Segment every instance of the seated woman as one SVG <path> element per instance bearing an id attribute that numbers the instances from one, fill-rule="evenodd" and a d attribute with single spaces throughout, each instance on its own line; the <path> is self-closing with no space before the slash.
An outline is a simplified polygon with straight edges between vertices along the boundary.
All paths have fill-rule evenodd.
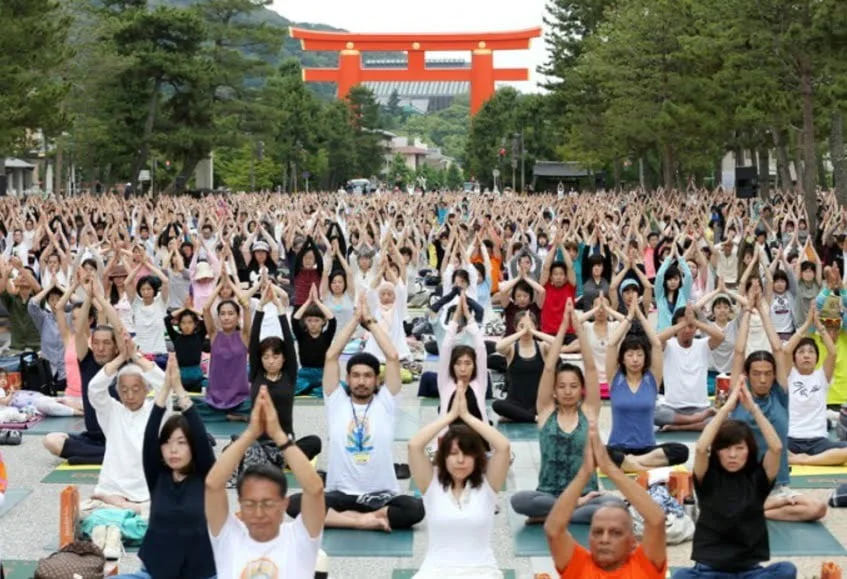
<path id="1" fill-rule="evenodd" d="M 211 308 L 222 288 L 227 287 L 235 291 L 232 280 L 227 276 L 221 276 L 221 282 L 207 301 L 204 310 L 203 317 L 210 340 L 211 362 L 205 401 L 211 408 L 225 412 L 239 409 L 249 396 L 249 386 L 247 372 L 248 345 L 251 332 L 251 320 L 249 302 L 245 296 L 239 296 L 239 303 L 229 300 L 223 300 L 216 306 L 221 328 L 216 327 Z M 243 321 L 239 328 L 239 314 Z"/>
<path id="2" fill-rule="evenodd" d="M 740 322 L 733 366 L 733 376 L 743 373 L 747 376 L 755 405 L 762 411 L 781 439 L 782 449 L 776 483 L 764 505 L 766 518 L 774 520 L 793 521 L 815 521 L 825 516 L 827 508 L 825 503 L 809 496 L 804 496 L 789 489 L 790 477 L 787 452 L 788 440 L 788 397 L 787 388 L 777 383 L 777 376 L 787 376 L 786 360 L 782 353 L 782 344 L 767 314 L 768 305 L 761 298 L 761 293 L 756 290 L 751 293 Z M 758 308 L 774 354 L 766 351 L 756 351 L 745 358 L 750 325 L 751 312 L 752 308 Z M 753 415 L 744 408 L 735 407 L 731 418 L 747 423 L 753 430 L 760 456 L 766 446 L 763 434 Z"/>
<path id="3" fill-rule="evenodd" d="M 628 315 L 610 339 L 606 352 L 606 375 L 611 377 L 610 396 L 612 415 L 612 427 L 608 442 L 608 449 L 613 461 L 625 471 L 636 472 L 654 468 L 686 463 L 689 452 L 686 445 L 674 442 L 656 445 L 654 419 L 658 385 L 662 382 L 663 370 L 663 353 L 659 338 L 639 307 L 636 301 L 632 299 Z M 630 335 L 621 341 L 637 317 L 650 343 L 645 343 L 643 337 Z"/>
<path id="4" fill-rule="evenodd" d="M 590 420 L 598 420 L 600 405 L 600 393 L 596 366 L 585 329 L 577 322 L 578 314 L 569 300 L 558 332 L 547 354 L 538 390 L 537 409 L 541 463 L 538 486 L 535 491 L 520 491 L 512 495 L 510 502 L 515 512 L 528 517 L 527 523 L 542 523 L 551 511 L 557 499 L 577 475 L 582 464 Z M 589 524 L 594 512 L 607 502 L 620 500 L 610 495 L 599 492 L 596 473 L 592 473 L 579 498 L 571 519 L 572 523 Z M 559 364 L 559 353 L 569 324 L 576 328 L 584 359 L 585 373 L 577 366 L 570 364 Z"/>
<path id="5" fill-rule="evenodd" d="M 492 539 L 498 491 L 506 481 L 511 458 L 510 444 L 507 438 L 494 428 L 470 413 L 465 392 L 469 383 L 460 379 L 456 388 L 457 399 L 449 411 L 417 433 L 409 442 L 409 465 L 414 482 L 421 491 L 427 516 L 428 545 L 424 561 L 414 579 L 446 579 L 468 577 L 483 579 L 499 579 L 503 577 L 493 552 Z M 434 465 L 427 454 L 426 447 L 446 427 L 448 432 L 439 440 Z M 493 451 L 491 458 L 486 457 L 486 443 Z"/>
<path id="6" fill-rule="evenodd" d="M 133 341 L 125 334 L 119 345 L 120 349 L 118 356 L 104 366 L 91 381 L 88 388 L 88 396 L 107 441 L 101 471 L 92 497 L 109 505 L 141 513 L 150 496 L 142 467 L 142 454 L 145 429 L 154 405 L 147 395 L 151 387 L 157 391 L 163 385 L 164 373 L 156 364 L 140 356 Z M 109 395 L 109 385 L 115 380 L 120 401 L 116 400 Z"/>
<path id="7" fill-rule="evenodd" d="M 517 332 L 502 339 L 496 345 L 496 351 L 505 356 L 507 363 L 508 393 L 505 399 L 493 401 L 492 409 L 499 415 L 501 421 L 536 423 L 536 403 L 540 381 L 544 367 L 544 361 L 548 351 L 548 344 L 537 339 L 537 320 L 530 311 L 522 311 L 516 317 Z"/>
<path id="8" fill-rule="evenodd" d="M 158 391 L 144 432 L 143 453 L 143 468 L 151 499 L 149 527 L 145 535 L 138 555 L 142 562 L 142 568 L 140 572 L 117 576 L 124 579 L 148 579 L 163 577 L 194 579 L 207 579 L 216 576 L 215 564 L 206 525 L 204 502 L 206 476 L 215 462 L 214 453 L 209 443 L 203 422 L 180 381 L 180 372 L 174 354 L 169 354 L 163 387 Z M 176 394 L 181 412 L 165 419 L 169 397 Z"/>
<path id="9" fill-rule="evenodd" d="M 789 392 L 788 458 L 789 464 L 824 466 L 838 466 L 847 463 L 847 441 L 834 441 L 829 438 L 827 419 L 827 399 L 836 365 L 837 349 L 829 333 L 819 318 L 816 308 L 810 308 L 808 317 L 804 323 L 785 345 L 782 354 L 786 359 L 783 368 L 790 368 L 789 374 L 780 378 L 782 383 L 791 385 Z M 820 356 L 817 343 L 813 337 L 805 335 L 813 323 L 819 337 L 826 349 L 826 356 L 821 367 L 816 369 Z"/>
<path id="10" fill-rule="evenodd" d="M 162 354 L 167 352 L 165 340 L 165 325 L 163 321 L 166 313 L 169 296 L 169 283 L 168 276 L 151 263 L 145 252 L 143 261 L 130 272 L 126 287 L 127 296 L 132 306 L 134 328 L 136 333 L 135 338 L 141 351 L 145 354 Z M 138 268 L 145 266 L 151 270 L 152 274 L 139 278 L 134 287 L 133 282 L 138 272 Z"/>
<path id="11" fill-rule="evenodd" d="M 440 415 L 445 417 L 457 394 L 456 386 L 459 381 L 463 381 L 469 385 L 462 395 L 468 397 L 468 407 L 473 415 L 484 422 L 488 422 L 485 400 L 487 387 L 487 352 L 482 331 L 471 313 L 463 293 L 454 312 L 453 320 L 448 324 L 439 359 L 437 382 L 440 402 Z M 468 321 L 464 331 L 473 338 L 474 346 L 454 345 L 459 324 L 462 318 Z"/>
<path id="12" fill-rule="evenodd" d="M 403 323 L 406 317 L 407 309 L 407 292 L 406 287 L 399 275 L 399 268 L 395 265 L 384 261 L 380 271 L 367 295 L 369 308 L 378 324 L 384 329 L 397 349 L 401 361 L 411 359 L 411 352 L 406 337 Z M 366 340 L 364 352 L 374 355 L 381 363 L 385 363 L 384 355 L 372 333 Z"/>
<path id="13" fill-rule="evenodd" d="M 797 568 L 791 562 L 779 562 L 763 568 L 760 563 L 770 560 L 769 541 L 765 513 L 765 505 L 778 474 L 783 447 L 780 437 L 754 401 L 746 383 L 746 376 L 739 374 L 735 378 L 731 394 L 714 419 L 706 426 L 695 447 L 694 474 L 694 487 L 700 507 L 700 515 L 696 522 L 691 559 L 696 562 L 693 568 L 676 570 L 673 579 L 706 579 L 718 576 L 728 579 L 795 579 Z M 761 459 L 753 431 L 747 423 L 727 419 L 739 403 L 751 414 L 768 444 Z"/>
<path id="14" fill-rule="evenodd" d="M 34 412 L 46 416 L 62 417 L 75 416 L 83 416 L 83 411 L 59 398 L 54 398 L 36 391 L 21 389 L 20 385 L 9 385 L 7 370 L 0 368 L 0 406 L 9 407 L 20 411 L 24 414 L 30 414 Z M 29 413 L 27 409 L 33 409 Z M 11 420 L 4 420 L 10 422 Z"/>
<path id="15" fill-rule="evenodd" d="M 262 385 L 266 386 L 284 432 L 294 436 L 293 417 L 293 407 L 295 399 L 295 386 L 298 375 L 298 363 L 295 342 L 284 307 L 276 291 L 268 284 L 253 320 L 249 351 L 250 365 L 250 393 L 251 405 L 255 405 Z M 282 312 L 278 316 L 282 331 L 283 339 L 273 336 L 259 340 L 265 314 L 264 309 L 269 303 L 275 306 L 275 311 Z M 321 441 L 319 436 L 310 435 L 299 439 L 296 443 L 310 461 L 321 452 Z M 269 437 L 261 435 L 255 444 L 264 444 L 266 456 L 273 456 L 275 464 L 282 465 L 282 454 Z"/>

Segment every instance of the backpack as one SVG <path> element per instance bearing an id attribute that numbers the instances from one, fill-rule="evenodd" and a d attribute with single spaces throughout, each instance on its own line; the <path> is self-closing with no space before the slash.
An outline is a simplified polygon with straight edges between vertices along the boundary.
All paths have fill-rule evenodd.
<path id="1" fill-rule="evenodd" d="M 49 396 L 55 396 L 56 394 L 54 387 L 53 374 L 49 362 L 45 359 L 40 357 L 34 352 L 22 352 L 19 357 L 22 388 L 26 390 L 36 391 Z"/>
<path id="2" fill-rule="evenodd" d="M 286 464 L 284 458 L 278 447 L 272 442 L 265 443 L 258 441 L 252 443 L 245 453 L 240 462 L 230 481 L 230 485 L 234 488 L 236 482 L 246 469 L 255 465 L 269 465 L 282 470 Z M 222 450 L 225 452 L 229 445 Z"/>
<path id="3" fill-rule="evenodd" d="M 95 545 L 89 541 L 74 541 L 61 549 L 45 558 L 40 559 L 37 565 L 34 576 L 35 579 L 66 579 L 70 577 L 78 576 L 84 579 L 103 579 L 106 560 L 101 550 Z"/>

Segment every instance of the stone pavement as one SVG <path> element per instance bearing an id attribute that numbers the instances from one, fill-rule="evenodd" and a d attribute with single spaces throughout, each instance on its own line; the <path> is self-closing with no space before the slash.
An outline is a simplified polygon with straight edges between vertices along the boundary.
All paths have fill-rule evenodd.
<path id="1" fill-rule="evenodd" d="M 64 485 L 40 484 L 40 480 L 60 462 L 43 449 L 39 437 L 27 435 L 20 447 L 2 447 L 8 471 L 10 488 L 33 489 L 28 496 L 0 519 L 0 547 L 4 559 L 33 560 L 46 556 L 54 549 L 58 535 L 59 494 Z M 514 569 L 517 579 L 529 579 L 537 572 L 554 572 L 550 557 L 532 558 L 514 557 L 512 535 L 509 523 L 508 496 L 517 490 L 534 488 L 537 479 L 539 456 L 537 441 L 512 443 L 516 459 L 510 474 L 506 492 L 501 494 L 500 513 L 496 516 L 493 543 L 495 554 L 502 569 Z M 334 579 L 377 579 L 390 578 L 394 569 L 417 568 L 422 561 L 426 546 L 425 520 L 414 533 L 414 553 L 412 558 L 387 558 L 375 557 L 335 558 L 330 560 L 330 576 Z M 326 433 L 324 410 L 321 404 L 295 405 L 295 421 L 298 436 Z M 405 412 L 414 416 L 420 415 L 422 425 L 436 417 L 435 406 L 421 405 L 416 396 L 417 387 L 415 383 L 404 386 L 400 403 Z M 831 509 L 824 522 L 839 542 L 847 542 L 847 509 Z M 796 557 L 791 559 L 801 570 L 800 577 L 810 578 L 819 573 L 821 559 L 809 557 Z M 689 565 L 691 543 L 668 548 L 670 566 Z M 129 555 L 121 560 L 121 570 L 126 572 L 138 569 L 139 562 L 135 555 Z M 609 434 L 610 412 L 607 406 L 602 409 L 600 424 L 604 437 Z M 394 451 L 397 462 L 406 462 L 406 442 L 395 442 Z M 318 468 L 326 468 L 326 451 L 319 457 Z M 89 485 L 79 487 L 84 498 L 94 489 Z M 847 570 L 847 557 L 832 558 Z M 828 490 L 810 491 L 821 497 L 828 497 Z M 409 481 L 401 481 L 401 489 L 407 490 Z M 217 453 L 226 441 L 218 439 Z"/>

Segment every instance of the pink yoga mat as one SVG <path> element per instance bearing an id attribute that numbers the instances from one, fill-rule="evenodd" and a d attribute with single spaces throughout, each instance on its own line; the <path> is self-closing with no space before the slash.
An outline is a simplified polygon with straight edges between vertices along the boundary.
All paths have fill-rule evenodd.
<path id="1" fill-rule="evenodd" d="M 45 418 L 41 415 L 37 415 L 29 421 L 22 423 L 0 423 L 0 429 L 20 430 L 24 430 L 30 428 Z"/>

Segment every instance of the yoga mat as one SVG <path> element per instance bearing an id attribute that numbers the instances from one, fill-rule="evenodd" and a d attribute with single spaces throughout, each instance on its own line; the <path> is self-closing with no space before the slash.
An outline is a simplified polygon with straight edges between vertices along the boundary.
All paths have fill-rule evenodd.
<path id="1" fill-rule="evenodd" d="M 228 438 L 232 435 L 241 435 L 247 427 L 249 423 L 236 421 L 218 421 L 206 422 L 204 419 L 204 425 L 208 434 L 209 434 L 216 438 Z"/>
<path id="2" fill-rule="evenodd" d="M 396 422 L 394 440 L 397 441 L 408 441 L 417 433 L 420 428 L 420 418 L 419 413 L 412 413 L 405 410 L 398 410 L 397 418 Z"/>
<path id="3" fill-rule="evenodd" d="M 440 398 L 417 397 L 421 407 L 437 407 L 440 402 Z"/>
<path id="4" fill-rule="evenodd" d="M 543 524 L 535 524 L 529 525 L 525 524 L 526 518 L 515 513 L 509 509 L 509 520 L 513 537 L 513 551 L 515 557 L 549 557 L 550 553 Z M 588 548 L 589 525 L 577 525 L 571 524 L 568 529 L 571 534 L 580 545 Z"/>
<path id="5" fill-rule="evenodd" d="M 31 493 L 31 489 L 9 489 L 5 494 L 5 498 L 2 507 L 0 507 L 0 517 L 6 514 L 27 497 Z"/>
<path id="6" fill-rule="evenodd" d="M 85 485 L 96 485 L 100 474 L 100 465 L 81 465 L 77 466 L 73 465 L 61 465 L 53 471 L 47 474 L 40 482 L 44 484 L 61 484 L 66 485 L 70 484 Z"/>
<path id="7" fill-rule="evenodd" d="M 693 443 L 697 441 L 702 433 L 698 431 L 656 431 L 655 436 L 657 444 L 672 442 L 687 443 Z"/>
<path id="8" fill-rule="evenodd" d="M 613 481 L 603 474 L 598 471 L 598 479 L 603 490 L 616 490 L 617 488 Z M 675 465 L 672 469 L 672 471 L 677 472 L 689 472 L 687 468 L 683 465 Z M 628 477 L 633 480 L 637 479 L 637 473 L 627 473 Z"/>
<path id="9" fill-rule="evenodd" d="M 36 435 L 42 435 L 53 432 L 80 433 L 85 430 L 84 417 L 47 417 L 42 420 L 31 427 L 21 431 L 25 435 L 29 434 Z"/>
<path id="10" fill-rule="evenodd" d="M 251 408 L 251 403 L 249 398 L 236 407 L 228 410 L 219 410 L 208 405 L 204 399 L 196 398 L 192 401 L 194 406 L 207 428 L 210 423 L 217 422 L 227 422 L 227 414 L 242 414 L 249 415 Z"/>
<path id="11" fill-rule="evenodd" d="M 324 529 L 322 548 L 330 558 L 335 557 L 413 557 L 414 530 L 396 530 L 389 533 L 378 531 L 346 529 Z"/>
<path id="12" fill-rule="evenodd" d="M 844 547 L 829 531 L 824 524 L 817 522 L 784 522 L 767 520 L 771 556 L 846 556 L 847 552 Z"/>
<path id="13" fill-rule="evenodd" d="M 0 423 L 0 429 L 16 430 L 21 431 L 26 430 L 33 427 L 45 418 L 41 415 L 35 415 L 32 419 L 26 422 L 20 423 Z"/>
<path id="14" fill-rule="evenodd" d="M 537 424 L 533 423 L 501 422 L 497 424 L 497 429 L 507 437 L 510 441 L 537 441 L 539 433 Z"/>
<path id="15" fill-rule="evenodd" d="M 798 489 L 833 488 L 841 484 L 847 483 L 847 467 L 843 466 L 831 467 L 796 465 L 790 466 L 791 472 L 790 487 Z"/>
<path id="16" fill-rule="evenodd" d="M 395 569 L 392 575 L 392 579 L 412 579 L 419 570 L 417 569 Z M 512 569 L 502 569 L 503 579 L 516 579 L 517 577 L 515 571 Z"/>
<path id="17" fill-rule="evenodd" d="M 31 579 L 34 575 L 38 563 L 37 561 L 15 560 L 4 559 L 2 562 L 6 579 Z"/>

